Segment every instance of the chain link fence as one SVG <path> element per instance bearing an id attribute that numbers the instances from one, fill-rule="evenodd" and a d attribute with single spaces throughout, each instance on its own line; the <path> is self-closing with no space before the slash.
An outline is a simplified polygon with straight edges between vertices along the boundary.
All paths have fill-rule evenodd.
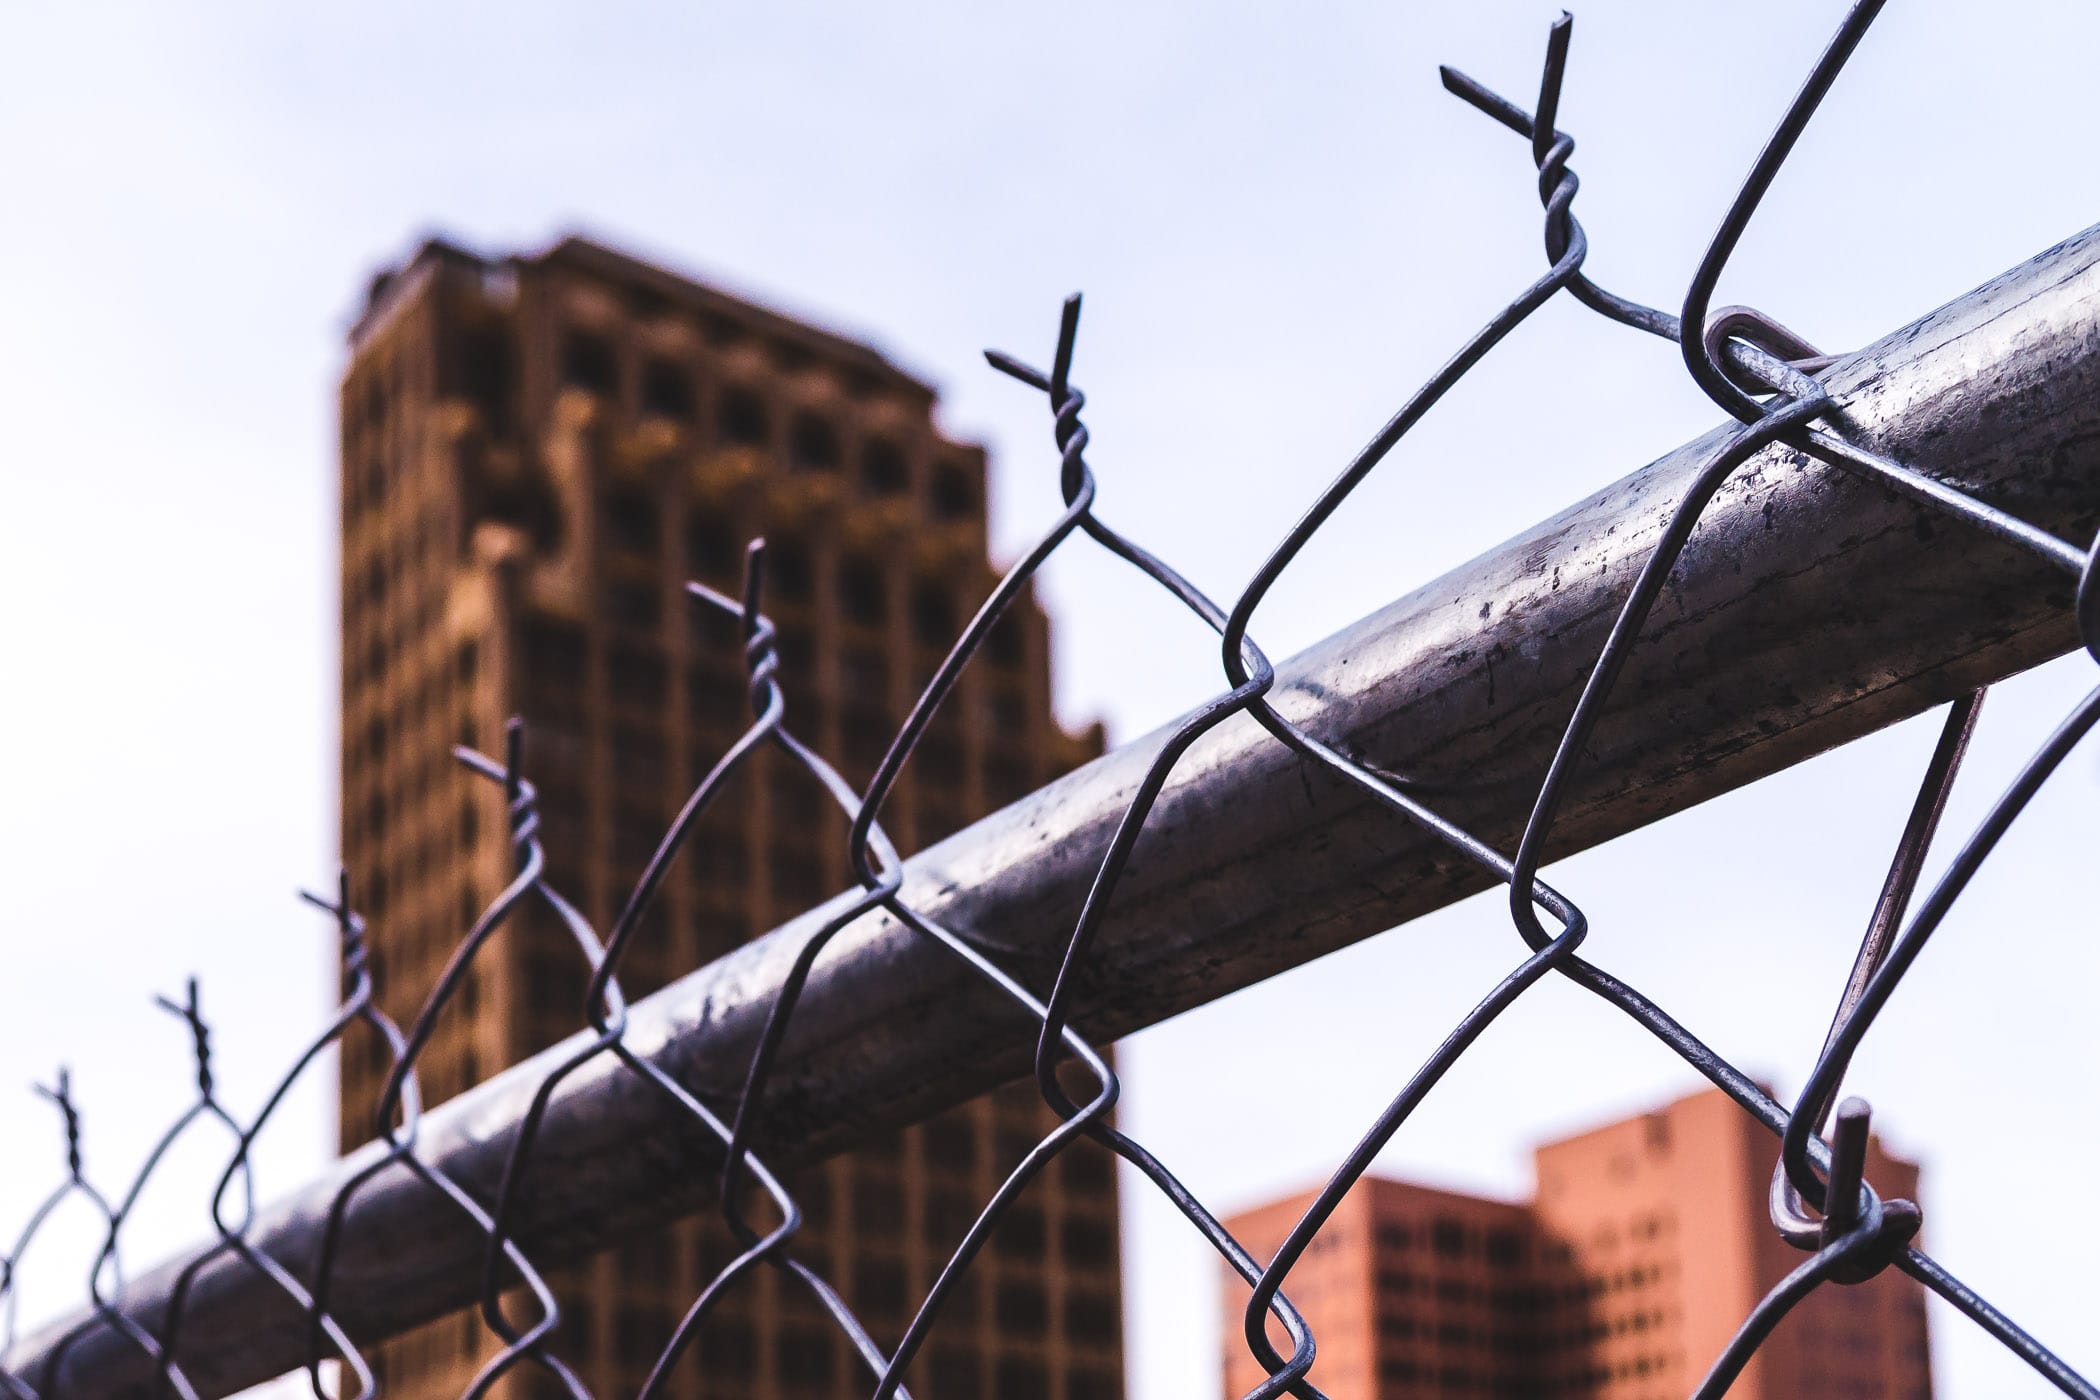
<path id="1" fill-rule="evenodd" d="M 2100 716 L 2096 689 L 2048 737 L 1922 897 L 1919 877 L 1984 695 L 1974 687 L 1952 703 L 1813 1072 L 1795 1101 L 1782 1104 L 1641 992 L 1582 954 L 1590 926 L 1576 898 L 1540 877 L 1630 660 L 1654 640 L 1651 619 L 1715 499 L 1753 463 L 1859 483 L 1987 541 L 2027 572 L 2059 579 L 2037 606 L 2058 619 L 2073 598 L 2077 638 L 2100 657 L 2100 590 L 2086 549 L 1884 450 L 1852 425 L 1828 374 L 1839 362 L 1754 309 L 1710 304 L 1729 257 L 1782 164 L 1881 6 L 1855 5 L 1762 150 L 1673 315 L 1617 295 L 1587 277 L 1570 137 L 1555 126 L 1572 22 L 1554 23 L 1533 111 L 1448 68 L 1448 90 L 1527 143 L 1544 212 L 1545 273 L 1523 288 L 1378 430 L 1281 540 L 1238 597 L 1217 602 L 1103 518 L 1075 371 L 1081 303 L 1066 302 L 1046 369 L 994 352 L 991 366 L 1044 398 L 1066 507 L 984 602 L 928 684 L 863 792 L 792 733 L 765 601 L 765 546 L 751 543 L 741 598 L 690 584 L 691 606 L 733 617 L 742 637 L 752 720 L 688 798 L 610 928 L 597 929 L 548 881 L 526 735 L 514 722 L 502 755 L 457 750 L 457 760 L 506 796 L 516 876 L 465 933 L 412 1024 L 397 1027 L 377 1005 L 353 871 L 311 902 L 335 925 L 348 997 L 252 1119 L 239 1119 L 216 1097 L 209 1034 L 193 983 L 183 1001 L 162 1000 L 194 1042 L 196 1091 L 120 1196 L 98 1189 L 81 1166 L 79 1111 L 63 1073 L 44 1093 L 62 1114 L 68 1171 L 0 1258 L 10 1348 L 0 1384 L 14 1400 L 137 1394 L 205 1400 L 301 1357 L 320 1400 L 374 1400 L 382 1388 L 362 1350 L 387 1332 L 345 1295 L 342 1256 L 383 1209 L 393 1222 L 446 1215 L 478 1240 L 479 1271 L 402 1305 L 418 1321 L 471 1294 L 498 1348 L 465 1392 L 476 1400 L 513 1372 L 539 1372 L 576 1400 L 593 1399 L 555 1347 L 560 1310 L 527 1243 L 526 1198 L 609 1190 L 546 1163 L 568 1119 L 614 1088 L 707 1149 L 713 1203 L 742 1250 L 694 1298 L 639 1394 L 652 1400 L 740 1280 L 769 1269 L 816 1302 L 862 1362 L 861 1388 L 878 1400 L 894 1396 L 995 1225 L 1056 1156 L 1085 1139 L 1109 1149 L 1166 1198 L 1252 1288 L 1242 1330 L 1268 1376 L 1246 1399 L 1322 1398 L 1308 1377 L 1318 1342 L 1289 1295 L 1291 1272 L 1350 1187 L 1484 1029 L 1541 980 L 1566 978 L 1638 1023 L 1782 1141 L 1771 1222 L 1801 1261 L 1749 1314 L 1694 1393 L 1721 1396 L 1786 1313 L 1813 1292 L 1899 1269 L 1945 1300 L 2068 1395 L 2100 1398 L 2100 1391 L 1914 1243 L 1921 1217 L 1914 1202 L 1886 1198 L 1863 1176 L 1871 1109 L 1842 1091 L 1848 1064 L 1905 975 L 2012 822 Z M 1469 775 L 1385 768 L 1323 725 L 1318 707 L 1282 703 L 1277 670 L 1253 638 L 1260 604 L 1324 523 L 1443 395 L 1541 307 L 1562 294 L 1631 330 L 1674 343 L 1694 381 L 1735 423 L 1699 446 L 1629 583 L 1572 581 L 1605 616 L 1602 641 L 1571 659 L 1582 680 L 1571 714 L 1562 706 L 1544 770 L 1490 835 L 1456 816 Z M 1255 1259 L 1166 1164 L 1116 1126 L 1117 1081 L 1088 1010 L 1099 1001 L 1123 1006 L 1098 1018 L 1113 1033 L 1148 1016 L 1126 959 L 1104 962 L 1101 937 L 1162 799 L 1192 749 L 1228 722 L 1245 726 L 1395 835 L 1430 843 L 1453 887 L 1506 886 L 1515 963 L 1393 1095 L 1271 1260 Z M 998 929 L 962 924 L 916 895 L 881 816 L 919 741 L 1005 610 L 1055 551 L 1105 548 L 1217 635 L 1223 689 L 1120 771 L 1115 818 L 1081 853 L 1084 892 L 1050 967 L 1012 965 Z M 1060 1123 L 1005 1177 L 890 1348 L 878 1343 L 826 1279 L 794 1255 L 800 1212 L 773 1157 L 784 1056 L 828 948 L 871 924 L 918 945 L 1008 1012 L 996 1024 Z M 768 939 L 769 972 L 728 1097 L 702 1092 L 661 1054 L 660 1025 L 641 1038 L 619 979 L 660 884 L 711 804 L 736 801 L 738 774 L 768 749 L 824 792 L 847 829 L 853 891 Z M 578 1035 L 513 1073 L 508 1120 L 479 1139 L 501 1170 L 468 1182 L 450 1145 L 434 1145 L 418 1090 L 417 1060 L 480 952 L 532 904 L 561 921 L 591 976 Z M 392 1065 L 371 1115 L 376 1142 L 302 1197 L 292 1225 L 260 1222 L 249 1154 L 294 1082 L 358 1024 L 384 1037 Z M 130 1211 L 177 1139 L 202 1128 L 228 1133 L 236 1146 L 210 1201 L 217 1241 L 134 1288 L 120 1283 L 118 1252 Z M 82 1198 L 105 1228 L 83 1313 L 40 1338 L 14 1343 L 14 1272 L 56 1209 Z M 247 1344 L 222 1321 L 200 1331 L 195 1317 L 234 1298 L 261 1307 L 277 1346 L 238 1366 L 215 1353 Z M 848 1121 L 823 1145 L 784 1153 L 800 1162 L 864 1130 Z M 564 1256 L 595 1244 L 587 1211 Z M 643 1208 L 668 1216 L 694 1202 L 668 1199 Z M 1818 499 L 1833 512 L 1860 498 L 1834 492 Z"/>

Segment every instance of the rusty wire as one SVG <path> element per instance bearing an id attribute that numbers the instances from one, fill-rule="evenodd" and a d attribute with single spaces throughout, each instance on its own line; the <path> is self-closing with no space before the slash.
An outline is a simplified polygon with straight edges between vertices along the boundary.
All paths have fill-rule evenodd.
<path id="1" fill-rule="evenodd" d="M 1527 990 L 1550 976 L 1566 978 L 1631 1017 L 1782 1141 L 1770 1197 L 1773 1226 L 1804 1258 L 1743 1322 L 1694 1394 L 1720 1396 L 1786 1312 L 1819 1286 L 1856 1284 L 1895 1266 L 1965 1314 L 2065 1394 L 2100 1400 L 2100 1391 L 1912 1243 L 1922 1219 L 1916 1203 L 1884 1198 L 1863 1175 L 1870 1106 L 1840 1095 L 1847 1066 L 1896 987 L 2015 818 L 2100 716 L 2098 688 L 2044 741 L 1913 910 L 1918 882 L 1984 696 L 1979 691 L 1952 705 L 1813 1071 L 1791 1107 L 1779 1102 L 1639 991 L 1581 955 L 1592 930 L 1578 905 L 1538 877 L 1546 843 L 1591 734 L 1702 511 L 1740 466 L 1772 446 L 1876 483 L 2032 553 L 2074 575 L 2080 638 L 2100 658 L 2100 546 L 2085 551 L 1844 437 L 1817 374 L 1833 361 L 1775 320 L 1746 306 L 1710 307 L 1731 253 L 1802 132 L 1880 10 L 1882 0 L 1858 0 L 1786 111 L 1701 258 L 1676 315 L 1602 289 L 1583 271 L 1589 240 L 1575 214 L 1574 139 L 1555 126 L 1573 26 L 1565 14 L 1551 27 L 1536 106 L 1530 113 L 1456 70 L 1442 70 L 1447 89 L 1527 141 L 1538 181 L 1548 266 L 1400 407 L 1307 509 L 1228 608 L 1101 519 L 1074 369 L 1080 299 L 1065 302 L 1048 371 L 990 351 L 990 365 L 1047 398 L 1065 508 L 984 600 L 920 696 L 861 793 L 791 732 L 764 595 L 764 544 L 751 543 L 741 599 L 691 583 L 691 604 L 737 620 L 753 719 L 690 793 L 604 937 L 548 883 L 522 727 L 513 721 L 502 761 L 461 748 L 459 762 L 506 793 L 515 875 L 465 934 L 405 1035 L 376 1008 L 363 920 L 352 911 L 347 874 L 332 899 L 306 897 L 335 918 L 347 990 L 342 1006 L 244 1127 L 217 1103 L 194 982 L 186 1004 L 164 1001 L 192 1030 L 199 1095 L 171 1124 L 115 1207 L 89 1183 L 82 1166 L 79 1116 L 64 1072 L 49 1096 L 64 1115 L 68 1173 L 0 1260 L 0 1302 L 11 1341 L 17 1267 L 45 1221 L 69 1197 L 86 1198 L 107 1226 L 89 1275 L 90 1319 L 116 1328 L 151 1360 L 165 1392 L 197 1400 L 177 1360 L 185 1295 L 196 1272 L 226 1253 L 265 1274 L 308 1322 L 308 1368 L 316 1400 L 328 1400 L 321 1362 L 343 1363 L 346 1398 L 376 1400 L 380 1384 L 328 1305 L 346 1210 L 367 1181 L 397 1164 L 413 1172 L 486 1239 L 479 1316 L 501 1345 L 464 1393 L 475 1400 L 519 1364 L 543 1369 L 576 1400 L 592 1397 L 552 1347 L 561 1315 L 552 1291 L 513 1237 L 512 1218 L 532 1170 L 547 1106 L 565 1079 L 605 1055 L 648 1082 L 722 1147 L 717 1208 L 740 1252 L 703 1287 L 657 1358 L 638 1400 L 654 1400 L 725 1294 L 760 1268 L 776 1270 L 813 1298 L 862 1360 L 875 1400 L 906 1394 L 901 1380 L 994 1227 L 1053 1157 L 1083 1137 L 1110 1149 L 1161 1192 L 1252 1289 L 1243 1320 L 1245 1342 L 1269 1374 L 1245 1400 L 1324 1400 L 1309 1379 L 1316 1339 L 1284 1289 L 1292 1270 L 1346 1193 L 1465 1050 Z M 1431 788 L 1324 744 L 1269 703 L 1275 671 L 1250 634 L 1257 609 L 1313 536 L 1437 401 L 1534 312 L 1563 292 L 1612 321 L 1675 343 L 1693 381 L 1742 425 L 1709 455 L 1645 563 L 1597 657 L 1513 852 L 1502 852 L 1437 813 Z M 1160 1160 L 1113 1125 L 1118 1078 L 1072 1022 L 1073 995 L 1146 820 L 1177 763 L 1202 734 L 1243 712 L 1306 762 L 1325 769 L 1504 884 L 1523 959 L 1466 1015 L 1365 1131 L 1267 1264 L 1254 1258 Z M 1049 994 L 1038 998 L 966 933 L 945 928 L 902 898 L 901 861 L 879 820 L 919 741 L 1000 618 L 1045 562 L 1081 535 L 1120 558 L 1217 636 L 1225 689 L 1186 718 L 1160 748 L 1102 853 Z M 779 1050 L 816 960 L 838 932 L 879 910 L 951 956 L 1036 1025 L 1033 1081 L 1060 1121 L 1006 1176 L 947 1261 L 895 1347 L 885 1352 L 825 1279 L 791 1253 L 802 1212 L 751 1142 Z M 721 1115 L 628 1045 L 619 973 L 665 876 L 706 812 L 767 748 L 827 797 L 847 830 L 850 874 L 860 891 L 799 946 L 753 1051 L 733 1112 Z M 491 1200 L 478 1200 L 419 1153 L 416 1061 L 480 952 L 524 904 L 538 901 L 564 925 L 589 976 L 581 1042 L 538 1083 Z M 392 1063 L 372 1123 L 384 1150 L 342 1185 L 316 1259 L 274 1260 L 249 1243 L 251 1149 L 294 1080 L 355 1023 L 379 1033 Z M 237 1143 L 210 1201 L 219 1244 L 184 1270 L 157 1336 L 122 1314 L 118 1238 L 132 1206 L 177 1136 L 209 1119 Z M 0 1374 L 11 1400 L 62 1400 L 51 1384 L 69 1336 L 35 1377 Z M 522 1285 L 533 1315 L 521 1323 L 504 1306 Z M 746 1208 L 754 1185 L 771 1208 L 764 1222 Z M 1269 1342 L 1271 1317 L 1290 1339 L 1288 1356 Z M 1089 1086 L 1076 1094 L 1060 1071 L 1076 1066 Z M 227 1214 L 237 1177 L 244 1205 Z"/>

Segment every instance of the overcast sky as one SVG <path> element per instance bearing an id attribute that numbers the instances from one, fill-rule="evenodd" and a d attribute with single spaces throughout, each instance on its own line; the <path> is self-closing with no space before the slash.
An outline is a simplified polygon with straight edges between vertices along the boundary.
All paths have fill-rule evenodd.
<path id="1" fill-rule="evenodd" d="M 1079 354 L 1104 515 L 1222 595 L 1422 375 L 1540 268 L 1539 217 L 1523 143 L 1442 94 L 1435 64 L 1459 64 L 1529 105 L 1549 5 L 1162 8 L 1080 3 L 999 15 L 991 6 L 251 5 L 16 6 L 0 20 L 0 383 L 7 385 L 0 504 L 0 925 L 9 943 L 0 989 L 0 1223 L 17 1219 L 62 1167 L 52 1113 L 25 1086 L 71 1061 L 97 1180 L 115 1187 L 188 1084 L 182 1030 L 147 1005 L 194 970 L 219 1021 L 226 1097 L 244 1113 L 329 1005 L 329 930 L 291 897 L 333 864 L 336 714 L 333 399 L 345 327 L 367 277 L 434 230 L 496 253 L 583 231 L 870 340 L 942 389 L 944 426 L 993 449 L 995 542 L 1009 555 L 1055 510 L 1055 466 L 1040 401 L 982 366 L 986 344 L 1046 357 L 1063 293 L 1088 293 Z M 1758 217 L 1719 299 L 1755 302 L 1827 349 L 1863 344 L 2091 222 L 2091 69 L 2100 11 L 2029 0 L 1983 5 L 1891 5 Z M 2087 1277 L 2100 1223 L 2035 1199 L 2087 1176 L 2097 1156 L 2089 999 L 2100 961 L 2075 880 L 2089 866 L 2097 767 L 2081 754 L 2028 814 L 1870 1038 L 1854 1078 L 1895 1147 L 1923 1158 L 1927 1240 L 1945 1261 L 2090 1373 L 2100 1367 Z M 1792 1091 L 1811 1062 L 1937 721 L 1928 718 L 1569 863 L 1552 876 L 1595 920 L 1592 948 L 1728 1054 Z M 1316 1181 L 1447 1028 L 1521 953 L 1496 903 L 1477 900 L 1139 1036 L 1125 1046 L 1126 1123 L 1223 1210 Z M 1559 303 L 1547 309 L 1398 451 L 1277 589 L 1259 631 L 1281 656 L 1650 459 L 1715 420 L 1669 349 Z M 1671 307 L 1747 163 L 1841 14 L 1832 0 L 1742 8 L 1609 1 L 1580 11 L 1564 107 L 1600 280 Z M 1393 1172 L 1518 1196 L 1533 1143 L 1696 1087 L 1691 1073 L 1611 1010 L 1548 981 L 1469 1054 L 1385 1155 Z M 1132 738 L 1218 687 L 1212 643 L 1082 547 L 1050 569 L 1061 714 Z M 1135 1400 L 1208 1400 L 1217 1390 L 1214 1268 L 1162 1205 L 1128 1192 L 1130 1366 Z M 2091 677 L 2075 659 L 2018 680 L 1993 699 L 1950 821 L 1961 829 Z M 2045 1393 L 1964 1323 L 1934 1313 L 1944 1395 Z M 265 1193 L 289 1188 L 328 1151 L 327 1072 L 264 1150 Z M 140 1261 L 201 1228 L 193 1206 L 214 1142 L 139 1221 Z M 79 1230 L 27 1265 L 32 1300 L 74 1296 Z M 1245 1105 L 1304 1105 L 1281 1141 Z"/>

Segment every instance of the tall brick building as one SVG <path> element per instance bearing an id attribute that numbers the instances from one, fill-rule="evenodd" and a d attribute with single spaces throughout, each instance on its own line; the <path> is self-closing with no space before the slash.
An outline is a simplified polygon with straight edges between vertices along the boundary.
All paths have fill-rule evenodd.
<path id="1" fill-rule="evenodd" d="M 536 255 L 488 261 L 435 241 L 372 283 L 341 390 L 342 631 L 342 847 L 370 916 L 384 1007 L 405 1023 L 470 919 L 512 873 L 499 791 L 465 777 L 447 755 L 454 741 L 495 749 L 506 717 L 523 715 L 553 882 L 604 929 L 688 790 L 749 720 L 735 631 L 682 595 L 691 576 L 735 592 L 744 541 L 763 532 L 791 722 L 804 739 L 864 783 L 911 698 L 995 578 L 987 556 L 984 454 L 936 429 L 933 391 L 865 347 L 576 238 Z M 1122 1390 L 1117 1218 L 1111 1162 L 1091 1149 L 1068 1153 L 1004 1225 L 908 1379 L 923 1400 L 1113 1400 Z M 957 1109 L 792 1182 L 809 1219 L 797 1252 L 833 1281 L 883 1343 L 892 1342 L 982 1201 L 1051 1120 L 1025 1085 Z M 814 787 L 765 756 L 694 833 L 623 968 L 630 996 L 652 990 L 846 885 L 845 824 Z M 1050 716 L 1044 615 L 1024 598 L 925 741 L 884 822 L 905 850 L 927 843 L 1100 751 L 1100 733 L 1067 736 Z M 556 1347 L 601 1397 L 631 1395 L 702 1281 L 731 1257 L 724 1229 L 694 1221 L 554 1276 L 568 1319 Z M 580 1028 L 585 969 L 561 932 L 527 918 L 489 945 L 421 1063 L 426 1099 L 438 1101 Z M 799 1293 L 764 1271 L 734 1293 L 678 1376 L 679 1400 L 838 1395 L 859 1387 L 855 1359 Z M 453 1400 L 490 1347 L 476 1319 L 460 1314 L 389 1343 L 377 1356 L 391 1398 Z M 366 1140 L 384 1063 L 376 1043 L 353 1042 L 343 1055 L 341 1143 Z M 511 1393 L 542 1393 L 529 1365 Z"/>
<path id="2" fill-rule="evenodd" d="M 1353 1189 L 1291 1275 L 1286 1290 L 1312 1324 L 1320 1348 L 1310 1378 L 1331 1394 L 1373 1400 L 1451 1396 L 1673 1400 L 1691 1392 L 1760 1297 L 1805 1257 L 1776 1238 L 1765 1203 L 1778 1143 L 1716 1089 L 1537 1150 L 1537 1200 L 1522 1206 L 1370 1177 Z M 1729 1392 L 1733 1400 L 1927 1400 L 1932 1394 L 1923 1291 L 1890 1269 L 1862 1286 L 1820 1288 L 1779 1326 Z M 1225 1282 L 1224 1394 L 1243 1396 L 1264 1378 L 1239 1333 L 1248 1290 L 1235 1274 Z M 1309 1193 L 1238 1215 L 1227 1224 L 1258 1259 L 1269 1259 L 1313 1198 Z M 1869 1152 L 1868 1175 L 1884 1193 L 1916 1199 L 1918 1168 L 1887 1155 L 1876 1142 Z M 1288 1355 L 1281 1328 L 1271 1324 L 1270 1337 Z"/>

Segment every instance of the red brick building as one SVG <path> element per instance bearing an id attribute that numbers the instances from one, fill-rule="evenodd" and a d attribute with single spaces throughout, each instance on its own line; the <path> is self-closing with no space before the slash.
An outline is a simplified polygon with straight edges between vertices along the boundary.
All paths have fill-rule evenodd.
<path id="1" fill-rule="evenodd" d="M 474 914 L 513 874 L 500 791 L 463 773 L 447 751 L 457 741 L 500 752 L 505 719 L 522 714 L 552 882 L 605 929 L 690 788 L 751 720 L 736 632 L 683 595 L 688 578 L 736 591 L 747 539 L 768 537 L 767 608 L 778 624 L 782 679 L 796 733 L 864 784 L 911 700 L 998 576 L 987 552 L 984 451 L 939 430 L 933 390 L 864 345 L 574 237 L 541 252 L 488 260 L 436 241 L 376 279 L 353 329 L 341 394 L 342 623 L 342 848 L 368 914 L 384 1009 L 407 1023 Z M 922 1400 L 1118 1400 L 1122 1367 L 1115 1179 L 1106 1153 L 1067 1152 L 999 1229 L 906 1380 Z M 790 1183 L 807 1219 L 795 1253 L 834 1283 L 881 1343 L 892 1343 L 1001 1176 L 1058 1120 L 1020 1083 L 801 1173 Z M 644 994 L 847 886 L 846 822 L 805 776 L 761 754 L 733 794 L 698 823 L 621 973 L 629 994 Z M 1100 752 L 1100 730 L 1067 735 L 1050 714 L 1048 624 L 1032 596 L 1020 598 L 927 736 L 882 820 L 905 851 L 924 846 Z M 565 1317 L 555 1348 L 600 1396 L 633 1395 L 689 1302 L 740 1247 L 718 1221 L 695 1219 L 551 1274 Z M 442 1100 L 581 1027 L 586 971 L 564 931 L 531 907 L 484 949 L 419 1063 L 427 1099 Z M 666 1391 L 670 1400 L 821 1400 L 873 1388 L 827 1318 L 773 1270 L 760 1270 L 729 1296 Z M 462 1312 L 376 1347 L 374 1361 L 395 1400 L 453 1400 L 494 1347 L 479 1318 Z M 375 1038 L 349 1041 L 341 1065 L 341 1145 L 364 1142 L 388 1060 Z M 529 1365 L 503 1384 L 499 1400 L 537 1400 L 559 1391 Z"/>
<path id="2" fill-rule="evenodd" d="M 1718 1091 L 1706 1091 L 1646 1114 L 1538 1148 L 1536 1201 L 1519 1206 L 1373 1177 L 1358 1184 L 1291 1274 L 1286 1290 L 1314 1327 L 1319 1351 L 1310 1379 L 1340 1399 L 1444 1396 L 1578 1396 L 1604 1400 L 1662 1400 L 1690 1393 L 1759 1297 L 1805 1257 L 1776 1238 L 1765 1205 L 1778 1142 Z M 1821 1288 L 1783 1322 L 1733 1386 L 1736 1400 L 1927 1400 L 1932 1394 L 1923 1292 L 1893 1269 L 1862 1286 Z M 1264 1378 L 1240 1335 L 1248 1288 L 1231 1274 L 1225 1284 L 1224 1393 L 1242 1397 Z M 1309 1193 L 1238 1215 L 1227 1224 L 1258 1258 L 1268 1259 L 1313 1198 Z M 1878 1143 L 1869 1150 L 1868 1175 L 1884 1193 L 1916 1199 L 1918 1168 L 1883 1153 Z M 1270 1337 L 1288 1354 L 1280 1328 L 1271 1323 Z"/>

